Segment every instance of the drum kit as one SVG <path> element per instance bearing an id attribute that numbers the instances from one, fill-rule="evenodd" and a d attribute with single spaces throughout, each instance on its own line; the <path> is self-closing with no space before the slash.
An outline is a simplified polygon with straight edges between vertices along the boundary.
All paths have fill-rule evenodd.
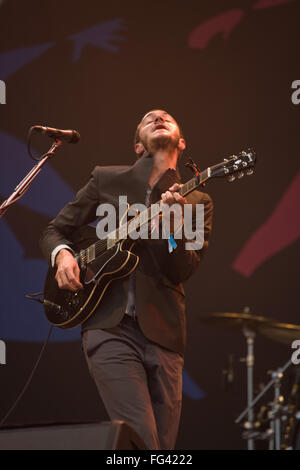
<path id="1" fill-rule="evenodd" d="M 300 364 L 300 342 L 300 325 L 281 323 L 272 319 L 260 316 L 252 315 L 246 306 L 243 313 L 215 313 L 200 317 L 200 321 L 207 325 L 229 329 L 243 334 L 247 347 L 247 355 L 245 361 L 247 372 L 247 407 L 234 422 L 242 425 L 243 430 L 242 437 L 247 440 L 248 450 L 254 450 L 257 441 L 264 441 L 268 450 L 300 450 Z M 282 366 L 271 372 L 271 379 L 265 387 L 254 397 L 254 341 L 257 334 L 282 344 L 289 345 L 290 359 Z M 282 386 L 287 375 L 287 371 L 292 365 L 293 371 L 293 384 L 285 398 L 282 393 Z M 260 412 L 255 415 L 254 407 L 265 395 L 268 391 L 273 389 L 273 400 L 260 408 Z M 293 351 L 292 347 L 298 348 L 299 352 Z"/>

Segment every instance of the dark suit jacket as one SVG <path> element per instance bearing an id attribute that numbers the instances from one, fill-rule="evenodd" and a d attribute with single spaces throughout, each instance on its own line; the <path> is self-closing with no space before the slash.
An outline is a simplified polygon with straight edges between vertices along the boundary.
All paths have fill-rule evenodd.
<path id="1" fill-rule="evenodd" d="M 135 246 L 135 251 L 141 257 L 136 272 L 136 311 L 139 324 L 146 337 L 166 348 L 184 354 L 186 339 L 185 296 L 182 283 L 190 277 L 197 267 L 207 247 L 212 224 L 213 205 L 210 196 L 196 190 L 187 197 L 189 204 L 204 204 L 205 223 L 204 232 L 204 244 L 201 251 L 185 250 L 185 240 L 176 240 L 177 248 L 169 254 L 167 240 L 138 240 Z M 128 203 L 145 203 L 147 187 L 153 163 L 151 154 L 146 154 L 131 166 L 119 166 L 97 167 L 93 170 L 89 181 L 77 194 L 73 202 L 66 205 L 48 226 L 42 235 L 40 245 L 45 257 L 49 261 L 54 248 L 60 244 L 72 245 L 73 235 L 77 229 L 96 220 L 96 209 L 100 203 L 110 203 L 118 207 L 119 195 L 127 195 Z M 83 330 L 99 328 L 105 329 L 114 327 L 121 321 L 126 309 L 128 293 L 128 278 L 112 281 L 95 313 L 83 324 Z M 169 169 L 161 178 L 152 190 L 151 203 L 159 201 L 161 193 L 166 191 L 170 186 L 179 181 L 179 177 L 176 171 Z"/>

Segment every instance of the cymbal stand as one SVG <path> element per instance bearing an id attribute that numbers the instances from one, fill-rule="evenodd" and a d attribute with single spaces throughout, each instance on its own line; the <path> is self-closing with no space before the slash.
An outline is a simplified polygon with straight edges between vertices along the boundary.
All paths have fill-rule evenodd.
<path id="1" fill-rule="evenodd" d="M 271 432 L 267 433 L 270 439 L 269 446 L 269 450 L 281 450 L 281 417 L 284 411 L 282 402 L 283 402 L 280 392 L 281 385 L 281 381 L 283 377 L 286 370 L 292 363 L 291 358 L 283 367 L 276 370 L 272 372 L 272 379 L 260 393 L 256 397 L 240 415 L 235 421 L 237 425 L 247 413 L 249 417 L 249 411 L 253 409 L 254 406 L 269 389 L 274 385 L 274 398 L 269 416 L 271 424 Z"/>
<path id="2" fill-rule="evenodd" d="M 283 372 L 292 364 L 290 359 L 285 366 L 274 371 L 272 371 L 272 379 L 274 387 L 274 399 L 272 403 L 271 411 L 269 413 L 269 418 L 271 422 L 270 426 L 274 436 L 273 443 L 270 440 L 270 449 L 281 450 L 281 418 L 283 414 L 283 398 L 280 392 L 281 385 L 281 381 L 283 377 Z"/>
<path id="3" fill-rule="evenodd" d="M 248 450 L 254 450 L 254 439 L 251 438 L 251 433 L 254 428 L 254 412 L 252 404 L 254 396 L 254 343 L 255 333 L 252 329 L 248 327 L 243 327 L 243 333 L 246 339 L 247 345 L 247 355 L 245 360 L 247 369 L 247 406 L 248 404 L 247 413 L 247 420 L 244 424 L 245 429 L 247 429 L 249 436 L 247 439 Z"/>

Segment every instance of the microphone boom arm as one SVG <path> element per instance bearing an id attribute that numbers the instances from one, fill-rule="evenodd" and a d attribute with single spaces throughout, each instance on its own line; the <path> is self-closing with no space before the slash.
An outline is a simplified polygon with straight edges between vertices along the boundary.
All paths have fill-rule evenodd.
<path id="1" fill-rule="evenodd" d="M 52 145 L 50 149 L 46 154 L 42 156 L 38 163 L 34 166 L 20 183 L 16 187 L 13 192 L 0 206 L 0 217 L 1 219 L 10 206 L 23 196 L 27 191 L 35 178 L 37 176 L 48 159 L 52 157 L 57 149 L 62 145 L 62 141 L 57 139 Z"/>

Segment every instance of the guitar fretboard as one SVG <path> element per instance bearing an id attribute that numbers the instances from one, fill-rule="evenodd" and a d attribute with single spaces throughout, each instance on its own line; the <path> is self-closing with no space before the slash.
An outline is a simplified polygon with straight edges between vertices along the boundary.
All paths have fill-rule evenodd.
<path id="1" fill-rule="evenodd" d="M 160 201 L 159 201 L 148 208 L 129 221 L 125 224 L 121 226 L 109 235 L 107 239 L 107 249 L 112 248 L 115 244 L 119 242 L 123 239 L 128 237 L 132 233 L 157 216 L 158 216 L 161 211 L 160 205 Z M 194 190 L 200 185 L 208 179 L 209 175 L 209 169 L 207 169 L 199 174 L 199 175 L 194 177 L 190 180 L 181 186 L 179 190 L 180 195 L 184 197 Z"/>
<path id="2" fill-rule="evenodd" d="M 194 177 L 180 187 L 179 192 L 181 196 L 185 197 L 210 178 L 215 177 L 233 176 L 236 172 L 252 174 L 256 159 L 255 153 L 249 149 L 248 152 L 240 152 L 238 156 L 234 155 L 220 163 L 209 167 L 198 175 Z M 149 207 L 109 234 L 106 239 L 100 240 L 86 249 L 82 255 L 83 260 L 88 262 L 92 261 L 103 252 L 115 246 L 122 240 L 126 239 L 135 231 L 148 223 L 162 212 L 161 207 L 161 200 Z"/>
<path id="3" fill-rule="evenodd" d="M 161 210 L 160 201 L 156 202 L 158 203 L 153 204 L 146 209 L 112 232 L 110 233 L 106 239 L 100 240 L 88 247 L 85 251 L 84 257 L 85 261 L 89 263 L 106 250 L 113 248 L 116 244 L 130 236 L 130 234 L 139 229 L 160 214 Z M 180 187 L 179 192 L 181 196 L 185 197 L 206 181 L 210 176 L 210 168 L 207 169 L 191 179 Z"/>

